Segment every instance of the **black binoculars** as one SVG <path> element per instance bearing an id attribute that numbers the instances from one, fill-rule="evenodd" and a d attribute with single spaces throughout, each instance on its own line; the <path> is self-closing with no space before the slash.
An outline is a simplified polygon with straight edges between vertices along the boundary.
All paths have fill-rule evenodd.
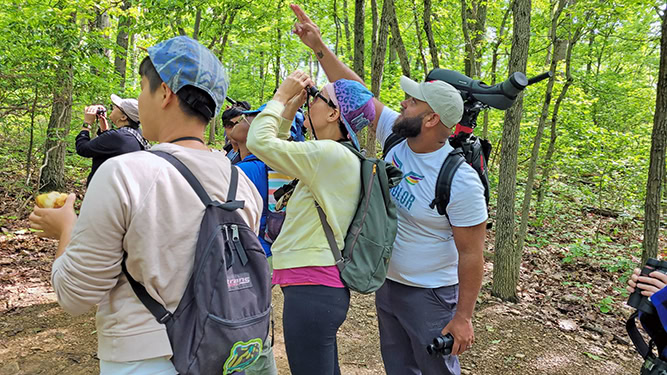
<path id="1" fill-rule="evenodd" d="M 97 109 L 96 115 L 99 116 L 104 115 L 106 113 L 106 109 L 102 107 L 101 107 Z"/>
<path id="2" fill-rule="evenodd" d="M 642 295 L 640 289 L 636 288 L 634 292 L 630 296 L 627 304 L 637 309 L 638 310 L 648 314 L 653 314 L 656 312 L 655 308 L 649 298 Z M 646 276 L 655 271 L 665 274 L 667 274 L 667 261 L 661 261 L 650 257 L 642 269 L 640 276 Z"/>
<path id="3" fill-rule="evenodd" d="M 314 97 L 319 93 L 319 90 L 317 88 L 317 87 L 312 86 L 308 86 L 306 89 L 308 95 Z"/>
<path id="4" fill-rule="evenodd" d="M 431 355 L 449 355 L 451 352 L 453 347 L 454 339 L 452 335 L 448 333 L 448 334 L 443 336 L 439 336 L 433 339 L 433 343 L 426 347 L 427 352 Z"/>

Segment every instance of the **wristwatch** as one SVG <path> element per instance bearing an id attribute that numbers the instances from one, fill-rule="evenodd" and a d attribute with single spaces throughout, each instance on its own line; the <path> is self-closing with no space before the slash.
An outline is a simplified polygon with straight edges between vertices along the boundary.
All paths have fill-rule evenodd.
<path id="1" fill-rule="evenodd" d="M 91 130 L 91 124 L 86 123 L 84 122 L 82 126 L 82 127 L 87 129 L 90 130 Z"/>

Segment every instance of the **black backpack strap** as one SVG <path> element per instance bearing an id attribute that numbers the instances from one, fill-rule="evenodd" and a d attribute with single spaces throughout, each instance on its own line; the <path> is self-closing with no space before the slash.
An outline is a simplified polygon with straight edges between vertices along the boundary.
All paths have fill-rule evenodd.
<path id="1" fill-rule="evenodd" d="M 465 161 L 465 157 L 461 148 L 456 148 L 449 154 L 443 163 L 439 172 L 436 183 L 435 196 L 434 200 L 429 204 L 430 209 L 437 208 L 439 215 L 445 215 L 449 219 L 446 210 L 450 200 L 451 188 L 454 176 L 456 172 Z"/>
<path id="2" fill-rule="evenodd" d="M 384 160 L 390 150 L 404 140 L 405 138 L 397 134 L 392 132 L 389 136 L 385 141 L 383 147 L 383 152 L 382 159 Z"/>
<path id="3" fill-rule="evenodd" d="M 319 217 L 323 227 L 327 240 L 334 257 L 336 265 L 340 273 L 344 270 L 345 266 L 344 259 L 335 239 L 334 233 L 327 220 L 325 212 L 323 210 L 317 202 L 315 202 Z"/>
<path id="4" fill-rule="evenodd" d="M 634 345 L 636 349 L 643 358 L 647 358 L 647 357 L 651 352 L 650 346 L 645 342 L 636 326 L 636 319 L 638 316 L 638 311 L 635 311 L 628 319 L 626 322 L 626 329 L 630 338 Z"/>
<path id="5" fill-rule="evenodd" d="M 192 173 L 179 159 L 172 155 L 166 152 L 162 151 L 150 150 L 150 152 L 164 159 L 175 167 L 181 174 L 186 180 L 198 196 L 204 205 L 207 206 L 213 202 L 200 183 Z M 234 178 L 234 174 L 232 172 L 232 178 Z M 234 187 L 234 194 L 236 190 L 236 187 Z M 230 194 L 231 192 L 231 185 L 230 187 Z"/>
<path id="6" fill-rule="evenodd" d="M 127 253 L 125 252 L 123 256 L 123 259 L 121 264 L 122 270 L 134 292 L 139 299 L 160 324 L 166 324 L 171 319 L 172 315 L 167 309 L 149 295 L 144 286 L 142 285 L 134 279 L 132 277 L 127 270 L 126 263 Z"/>

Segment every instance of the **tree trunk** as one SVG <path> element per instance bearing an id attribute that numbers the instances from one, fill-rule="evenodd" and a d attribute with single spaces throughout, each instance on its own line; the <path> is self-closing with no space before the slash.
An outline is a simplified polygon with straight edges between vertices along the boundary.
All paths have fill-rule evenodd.
<path id="1" fill-rule="evenodd" d="M 397 19 L 395 7 L 393 5 L 391 11 L 389 15 L 389 19 L 392 37 L 391 41 L 394 48 L 398 55 L 403 75 L 407 77 L 411 77 L 409 58 L 401 35 L 399 25 Z"/>
<path id="2" fill-rule="evenodd" d="M 417 6 L 416 1 L 413 5 L 413 10 L 414 22 L 416 30 L 416 34 L 418 42 L 418 47 L 422 64 L 423 72 L 425 78 L 428 72 L 428 68 L 425 56 L 421 32 L 422 31 L 419 26 L 419 20 L 417 12 Z"/>
<path id="3" fill-rule="evenodd" d="M 575 32 L 572 38 L 568 44 L 565 61 L 566 66 L 565 73 L 566 80 L 558 97 L 555 102 L 551 122 L 551 131 L 549 144 L 543 165 L 541 181 L 538 192 L 536 212 L 540 212 L 541 205 L 545 193 L 548 188 L 548 182 L 552 167 L 552 159 L 555 152 L 555 146 L 558 134 L 557 133 L 557 123 L 560 106 L 568 91 L 573 82 L 573 79 L 571 75 L 571 65 L 572 53 L 574 46 L 580 38 L 583 29 L 580 26 Z"/>
<path id="4" fill-rule="evenodd" d="M 371 0 L 372 22 L 371 49 L 371 53 L 375 53 L 377 46 L 377 42 L 379 22 L 378 9 L 377 0 Z"/>
<path id="5" fill-rule="evenodd" d="M 276 33 L 277 39 L 275 47 L 275 51 L 276 57 L 274 69 L 275 77 L 275 90 L 277 90 L 280 84 L 280 62 L 282 49 L 281 46 L 281 37 L 280 22 L 280 18 L 278 18 L 277 21 L 278 24 L 276 28 Z M 277 11 L 278 16 L 281 10 L 283 1 L 282 0 L 278 2 Z"/>
<path id="6" fill-rule="evenodd" d="M 496 83 L 496 79 L 498 60 L 498 51 L 503 39 L 505 28 L 506 23 L 513 6 L 513 1 L 509 6 L 505 12 L 500 26 L 497 33 L 497 38 L 493 48 L 492 59 L 491 81 L 491 85 L 494 85 Z M 484 116 L 483 130 L 482 134 L 482 138 L 488 139 L 488 111 L 485 111 Z"/>
<path id="7" fill-rule="evenodd" d="M 642 265 L 649 257 L 656 258 L 658 253 L 661 210 L 660 204 L 662 183 L 665 173 L 665 153 L 667 141 L 667 14 L 662 15 L 662 28 L 660 62 L 656 104 L 650 156 L 650 163 L 646 191 L 643 250 L 642 255 Z"/>
<path id="8" fill-rule="evenodd" d="M 497 207 L 497 225 L 495 247 L 492 294 L 504 300 L 518 301 L 516 290 L 518 282 L 521 256 L 514 244 L 514 206 L 516 191 L 516 172 L 521 119 L 523 108 L 523 92 L 517 98 L 515 104 L 506 111 L 502 137 L 503 147 L 500 162 Z M 516 0 L 513 6 L 513 38 L 509 64 L 509 70 L 510 74 L 518 71 L 525 72 L 526 68 L 530 37 L 531 0 Z"/>
<path id="9" fill-rule="evenodd" d="M 432 60 L 432 64 L 434 68 L 439 68 L 439 63 L 437 49 L 434 38 L 431 25 L 431 0 L 424 0 L 424 29 L 426 33 L 430 52 Z"/>
<path id="10" fill-rule="evenodd" d="M 377 48 L 373 51 L 372 58 L 371 83 L 371 92 L 379 99 L 382 82 L 384 66 L 387 48 L 387 44 L 391 17 L 391 13 L 394 12 L 394 0 L 384 0 L 378 33 Z M 374 156 L 376 153 L 376 134 L 372 129 L 368 128 L 366 146 L 368 155 Z"/>
<path id="11" fill-rule="evenodd" d="M 230 16 L 226 19 L 227 23 L 225 27 L 226 27 L 221 43 L 220 50 L 220 59 L 222 60 L 227 43 L 230 32 L 231 31 L 235 16 L 237 14 L 237 10 L 233 10 L 232 12 L 231 10 Z"/>
<path id="12" fill-rule="evenodd" d="M 358 76 L 363 80 L 365 80 L 364 65 L 364 50 L 365 46 L 364 35 L 365 9 L 365 0 L 355 0 L 355 10 L 354 33 L 354 52 L 353 69 Z"/>
<path id="13" fill-rule="evenodd" d="M 200 25 L 201 21 L 201 8 L 198 8 L 196 14 L 195 22 L 194 27 L 192 38 L 196 40 L 198 40 L 199 36 Z"/>
<path id="14" fill-rule="evenodd" d="M 47 131 L 47 137 L 44 148 L 45 150 L 45 158 L 40 173 L 39 192 L 52 191 L 63 191 L 65 186 L 64 177 L 64 166 L 66 149 L 67 143 L 66 138 L 69 132 L 71 117 L 73 72 L 71 66 L 66 67 L 60 67 L 59 79 L 57 81 L 59 86 L 54 89 L 52 109 Z"/>
<path id="15" fill-rule="evenodd" d="M 38 85 L 35 85 L 35 94 L 31 110 L 30 138 L 27 156 L 26 169 L 26 177 L 27 175 L 26 185 L 30 186 L 29 183 L 31 175 L 31 168 L 33 151 L 34 143 L 34 124 L 36 112 L 36 108 L 38 97 Z"/>
<path id="16" fill-rule="evenodd" d="M 118 30 L 116 40 L 118 48 L 115 54 L 114 63 L 116 73 L 120 76 L 120 86 L 121 90 L 124 90 L 125 86 L 127 62 L 129 35 L 129 29 L 132 24 L 132 18 L 127 14 L 127 10 L 130 8 L 130 4 L 129 0 L 125 0 L 121 8 L 122 12 L 118 21 Z"/>
<path id="17" fill-rule="evenodd" d="M 216 131 L 217 123 L 219 119 L 219 116 L 215 116 L 210 122 L 209 125 L 209 129 L 208 144 L 210 145 L 215 143 L 216 137 Z"/>
<path id="18" fill-rule="evenodd" d="M 478 48 L 484 37 L 487 8 L 487 4 L 486 0 L 472 0 L 470 4 L 465 0 L 461 0 L 461 5 L 462 27 L 464 38 L 466 45 L 466 53 L 464 56 L 465 74 L 473 78 L 481 77 L 481 55 L 482 47 Z"/>
<path id="19" fill-rule="evenodd" d="M 343 0 L 343 19 L 345 35 L 345 56 L 349 58 L 351 50 L 350 47 L 350 31 L 349 24 L 348 9 L 348 5 L 347 0 Z"/>
<path id="20" fill-rule="evenodd" d="M 517 238 L 517 250 L 520 255 L 523 251 L 529 218 L 529 214 L 537 165 L 541 143 L 546 122 L 549 112 L 552 96 L 553 87 L 555 82 L 555 75 L 558 63 L 558 58 L 557 54 L 552 52 L 551 58 L 550 70 L 552 74 L 548 81 L 543 104 L 535 136 L 529 164 L 529 169 L 523 198 L 519 232 Z M 555 52 L 557 41 L 557 31 L 558 21 L 565 7 L 568 0 L 559 0 L 557 9 L 552 18 L 550 34 L 552 37 L 551 44 Z"/>
<path id="21" fill-rule="evenodd" d="M 342 34 L 341 29 L 340 22 L 339 18 L 337 14 L 337 0 L 333 0 L 333 16 L 335 28 L 335 41 L 334 54 L 338 56 L 339 56 L 339 52 L 338 51 L 341 34 Z"/>
<path id="22" fill-rule="evenodd" d="M 90 22 L 89 26 L 91 30 L 98 30 L 102 34 L 104 29 L 110 27 L 110 21 L 108 13 L 105 10 L 101 12 L 97 9 L 95 19 Z M 97 48 L 93 50 L 102 57 L 110 58 L 111 54 L 110 50 L 106 48 Z M 90 71 L 94 76 L 99 74 L 97 67 L 91 65 Z M 109 38 L 106 35 L 105 38 Z"/>

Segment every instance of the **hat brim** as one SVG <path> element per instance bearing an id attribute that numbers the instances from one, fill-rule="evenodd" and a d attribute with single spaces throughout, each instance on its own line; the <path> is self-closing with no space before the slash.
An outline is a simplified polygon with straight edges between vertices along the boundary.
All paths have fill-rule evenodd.
<path id="1" fill-rule="evenodd" d="M 405 76 L 401 76 L 400 81 L 400 86 L 403 91 L 410 96 L 421 101 L 427 101 L 420 87 L 420 84 Z"/>
<path id="2" fill-rule="evenodd" d="M 112 93 L 110 97 L 113 104 L 120 108 L 122 103 L 122 99 L 118 96 Z"/>
<path id="3" fill-rule="evenodd" d="M 348 138 L 350 139 L 357 150 L 360 150 L 360 145 L 357 137 L 356 134 L 348 123 L 342 115 L 341 117 L 340 117 L 348 133 Z"/>

